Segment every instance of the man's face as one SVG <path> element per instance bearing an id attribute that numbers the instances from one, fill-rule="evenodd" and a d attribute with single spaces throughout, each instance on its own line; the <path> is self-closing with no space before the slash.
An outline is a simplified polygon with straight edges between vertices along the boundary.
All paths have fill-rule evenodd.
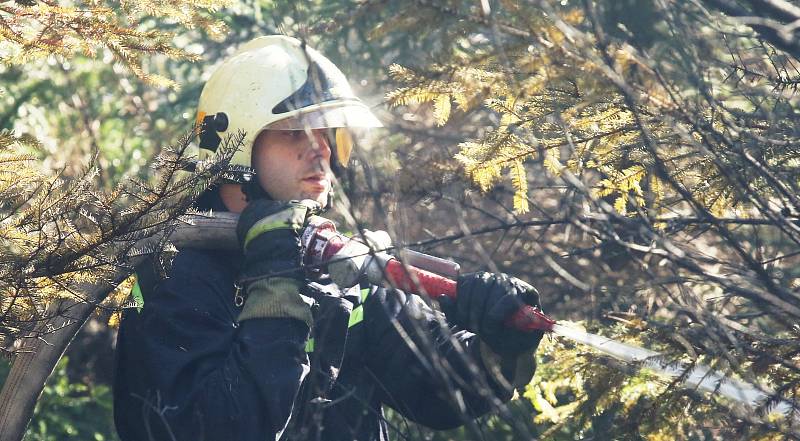
<path id="1" fill-rule="evenodd" d="M 332 177 L 330 168 L 331 149 L 324 130 L 301 131 L 266 130 L 259 135 L 253 144 L 252 164 L 256 171 L 257 179 L 264 190 L 275 200 L 294 200 L 311 199 L 325 206 L 331 187 Z"/>

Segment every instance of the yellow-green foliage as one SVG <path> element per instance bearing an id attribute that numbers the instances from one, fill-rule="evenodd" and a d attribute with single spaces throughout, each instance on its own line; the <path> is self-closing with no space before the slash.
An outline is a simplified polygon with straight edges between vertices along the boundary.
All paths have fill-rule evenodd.
<path id="1" fill-rule="evenodd" d="M 49 304 L 58 299 L 70 298 L 81 300 L 71 289 L 82 284 L 109 282 L 112 275 L 116 278 L 127 247 L 138 239 L 156 233 L 166 221 L 184 212 L 193 196 L 208 184 L 195 175 L 176 180 L 175 174 L 186 164 L 182 154 L 191 137 L 183 137 L 176 149 L 165 149 L 154 165 L 157 169 L 149 182 L 129 181 L 109 191 L 98 189 L 98 161 L 74 165 L 77 170 L 69 176 L 45 171 L 37 160 L 43 152 L 43 146 L 30 135 L 19 136 L 6 130 L 0 132 L 0 312 L 3 318 L 0 334 L 14 337 L 36 328 Z M 220 37 L 225 31 L 224 23 L 210 14 L 218 8 L 229 4 L 230 0 L 144 0 L 115 2 L 89 0 L 81 2 L 17 1 L 0 3 L 0 60 L 15 69 L 33 60 L 54 57 L 63 62 L 84 57 L 109 57 L 149 85 L 178 87 L 174 80 L 147 72 L 156 56 L 178 59 L 196 59 L 197 55 L 186 51 L 174 40 L 181 30 L 198 29 L 213 37 Z"/>
<path id="2" fill-rule="evenodd" d="M 69 5 L 57 4 L 51 2 L 5 2 L 0 7 L 0 60 L 10 64 L 22 64 L 36 58 L 57 55 L 69 58 L 78 54 L 94 57 L 99 51 L 108 50 L 116 60 L 141 79 L 153 85 L 175 87 L 177 83 L 163 76 L 146 72 L 143 65 L 148 57 L 161 54 L 171 58 L 197 59 L 197 56 L 175 46 L 173 42 L 174 33 L 157 30 L 146 24 L 146 18 L 157 18 L 191 28 L 202 28 L 213 36 L 221 36 L 226 30 L 220 21 L 210 17 L 209 12 L 229 4 L 231 0 L 193 0 L 169 1 L 153 0 L 112 2 L 96 0 Z"/>
<path id="3" fill-rule="evenodd" d="M 632 214 L 640 210 L 656 216 L 666 211 L 665 201 L 676 195 L 673 185 L 681 185 L 714 215 L 721 216 L 737 204 L 729 177 L 719 172 L 720 164 L 709 160 L 710 150 L 698 147 L 696 128 L 674 119 L 664 120 L 661 115 L 680 111 L 674 97 L 636 49 L 624 43 L 612 43 L 600 48 L 592 39 L 576 40 L 574 33 L 567 37 L 564 29 L 586 29 L 589 25 L 581 7 L 562 8 L 556 20 L 542 17 L 535 8 L 505 5 L 513 11 L 515 22 L 530 24 L 525 29 L 536 29 L 529 38 L 537 44 L 494 44 L 469 55 L 459 54 L 451 65 L 438 64 L 424 69 L 392 65 L 389 73 L 402 86 L 386 96 L 395 107 L 430 103 L 432 121 L 439 126 L 446 124 L 456 110 L 451 108 L 451 101 L 456 102 L 458 112 L 471 112 L 480 102 L 482 112 L 493 114 L 493 127 L 479 138 L 463 141 L 455 158 L 462 164 L 465 174 L 483 191 L 488 191 L 506 175 L 514 188 L 514 209 L 518 214 L 528 211 L 528 170 L 532 161 L 540 160 L 552 179 L 567 171 L 580 176 L 592 186 L 596 197 L 606 198 L 620 214 Z M 724 132 L 726 117 L 718 112 L 708 114 L 696 124 Z M 636 101 L 628 100 L 614 79 L 634 78 Z M 741 102 L 728 88 L 719 87 L 715 100 Z M 660 171 L 655 166 L 656 162 L 665 168 Z"/>
<path id="4" fill-rule="evenodd" d="M 595 193 L 599 197 L 617 194 L 614 204 L 615 209 L 622 214 L 626 214 L 630 195 L 633 196 L 636 206 L 645 206 L 645 200 L 641 185 L 646 173 L 644 167 L 637 165 L 621 170 L 609 169 L 607 174 L 611 177 L 602 179 L 599 183 Z"/>
<path id="5" fill-rule="evenodd" d="M 427 103 L 433 103 L 433 117 L 437 125 L 444 125 L 450 117 L 453 100 L 460 111 L 466 112 L 476 107 L 481 101 L 486 92 L 496 87 L 503 88 L 504 84 L 500 75 L 471 67 L 455 68 L 451 71 L 446 67 L 432 66 L 430 72 L 426 75 L 422 75 L 408 68 L 394 64 L 389 67 L 389 73 L 393 78 L 406 84 L 405 88 L 401 87 L 387 94 L 387 100 L 394 105 L 405 105 Z M 503 89 L 494 92 L 503 93 Z M 436 79 L 437 76 L 444 79 Z"/>
<path id="6" fill-rule="evenodd" d="M 571 143 L 577 148 L 567 161 L 573 173 L 588 168 L 608 173 L 617 170 L 621 161 L 619 146 L 636 144 L 637 138 L 630 113 L 618 104 L 619 99 L 609 92 L 611 86 L 599 82 L 597 69 L 590 63 L 573 63 L 557 45 L 547 50 L 529 51 L 529 47 L 513 47 L 505 51 L 509 64 L 502 69 L 498 55 L 481 54 L 480 60 L 465 60 L 461 66 L 435 66 L 425 73 L 395 65 L 390 68 L 391 77 L 405 85 L 386 96 L 392 105 L 433 103 L 433 119 L 437 125 L 444 125 L 450 117 L 450 100 L 456 101 L 459 111 L 466 112 L 474 107 L 468 103 L 479 103 L 499 116 L 499 124 L 482 139 L 463 142 L 456 158 L 464 167 L 466 174 L 484 191 L 488 191 L 507 171 L 515 190 L 514 208 L 517 213 L 528 212 L 527 179 L 524 164 L 526 160 L 537 158 L 539 152 L 544 152 L 543 161 L 546 169 L 556 177 L 563 169 L 560 152 Z M 602 188 L 606 194 L 617 193 L 618 206 L 624 207 L 631 189 L 637 188 L 645 173 L 631 174 L 624 182 L 609 178 Z M 543 29 L 543 34 L 549 41 L 560 42 L 564 36 L 551 24 Z M 555 122 L 554 111 L 557 106 L 564 123 Z M 569 15 L 568 20 L 576 22 L 582 19 L 578 12 Z M 532 72 L 520 80 L 518 72 Z M 641 203 L 641 194 L 637 194 L 636 202 Z"/>

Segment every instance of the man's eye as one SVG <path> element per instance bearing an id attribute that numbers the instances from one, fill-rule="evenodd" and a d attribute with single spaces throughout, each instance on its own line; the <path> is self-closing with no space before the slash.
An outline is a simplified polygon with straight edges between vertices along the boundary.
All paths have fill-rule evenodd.
<path id="1" fill-rule="evenodd" d="M 292 141 L 301 139 L 305 134 L 306 133 L 302 130 L 289 130 L 281 132 L 281 136 Z"/>

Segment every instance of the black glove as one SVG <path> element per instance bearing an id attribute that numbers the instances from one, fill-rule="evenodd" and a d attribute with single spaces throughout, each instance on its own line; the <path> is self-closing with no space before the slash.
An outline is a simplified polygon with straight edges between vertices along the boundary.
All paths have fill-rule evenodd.
<path id="1" fill-rule="evenodd" d="M 301 268 L 302 249 L 300 237 L 308 216 L 317 212 L 319 205 L 309 200 L 288 202 L 263 199 L 250 201 L 241 214 L 237 226 L 236 232 L 245 257 L 242 275 L 247 279 L 275 276 L 303 279 Z"/>
<path id="2" fill-rule="evenodd" d="M 304 282 L 305 275 L 302 266 L 302 250 L 300 236 L 309 216 L 318 210 L 319 205 L 312 201 L 290 202 L 259 199 L 250 202 L 240 216 L 237 226 L 237 235 L 244 254 L 244 260 L 241 277 L 246 289 L 247 300 L 239 317 L 240 321 L 255 318 L 295 318 L 310 324 L 311 319 L 309 300 L 300 294 L 300 288 Z"/>
<path id="3" fill-rule="evenodd" d="M 504 274 L 480 273 L 459 276 L 457 283 L 457 299 L 445 297 L 440 298 L 440 307 L 450 322 L 462 328 L 473 332 L 496 353 L 503 357 L 513 357 L 534 350 L 538 345 L 543 335 L 543 331 L 521 331 L 504 325 L 505 320 L 512 315 L 523 305 L 539 306 L 539 295 L 535 288 L 521 280 Z"/>

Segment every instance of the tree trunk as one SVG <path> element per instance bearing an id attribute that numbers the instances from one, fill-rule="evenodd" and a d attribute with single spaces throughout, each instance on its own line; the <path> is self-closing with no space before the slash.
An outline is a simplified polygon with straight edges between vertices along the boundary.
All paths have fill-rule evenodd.
<path id="1" fill-rule="evenodd" d="M 52 302 L 46 315 L 53 318 L 43 323 L 32 337 L 24 339 L 13 359 L 11 369 L 0 393 L 0 441 L 20 441 L 23 437 L 45 383 L 69 344 L 94 310 L 95 306 L 104 300 L 111 291 L 131 274 L 130 268 L 119 268 L 110 282 L 99 285 L 84 284 L 73 287 L 74 291 L 81 294 L 85 301 L 77 301 L 70 299 Z M 212 216 L 193 215 L 179 218 L 177 228 L 170 234 L 169 241 L 179 248 L 230 249 L 237 247 L 235 228 L 238 215 L 227 213 L 217 213 Z M 135 248 L 147 248 L 147 245 L 158 244 L 163 238 L 163 234 L 140 241 Z M 144 259 L 144 254 L 127 259 L 128 264 L 133 268 Z"/>

